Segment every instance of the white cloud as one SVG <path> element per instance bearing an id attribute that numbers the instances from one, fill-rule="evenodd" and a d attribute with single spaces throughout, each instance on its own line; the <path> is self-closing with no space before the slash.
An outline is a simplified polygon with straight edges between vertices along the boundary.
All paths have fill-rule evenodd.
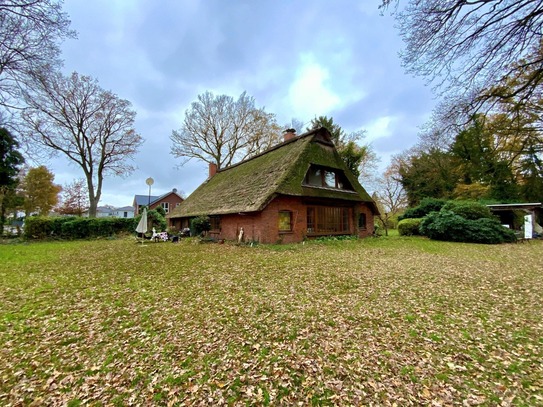
<path id="1" fill-rule="evenodd" d="M 367 131 L 366 136 L 366 142 L 371 142 L 377 139 L 382 138 L 388 137 L 392 135 L 392 125 L 396 119 L 392 116 L 384 116 L 378 118 L 367 125 L 363 126 Z"/>
<path id="2" fill-rule="evenodd" d="M 299 68 L 295 79 L 289 88 L 288 96 L 292 109 L 292 116 L 297 117 L 312 118 L 316 116 L 324 115 L 340 105 L 341 99 L 330 87 L 329 76 L 328 70 L 322 66 L 308 58 L 302 58 L 302 64 Z"/>

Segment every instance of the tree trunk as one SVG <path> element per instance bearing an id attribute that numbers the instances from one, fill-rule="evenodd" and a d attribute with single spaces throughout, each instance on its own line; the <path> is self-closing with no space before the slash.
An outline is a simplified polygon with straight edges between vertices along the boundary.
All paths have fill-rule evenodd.
<path id="1" fill-rule="evenodd" d="M 96 218 L 97 210 L 98 203 L 96 199 L 90 197 L 90 193 L 89 196 L 89 204 L 90 202 L 88 213 L 89 218 Z"/>
<path id="2" fill-rule="evenodd" d="M 89 200 L 89 205 L 88 214 L 89 218 L 96 218 L 98 204 L 99 198 L 98 200 L 94 192 L 94 184 L 92 178 L 92 174 L 87 172 L 86 176 L 87 180 L 87 181 Z"/>
<path id="3" fill-rule="evenodd" d="M 88 174 L 87 178 L 89 197 L 89 218 L 96 218 L 98 204 L 100 200 L 103 181 L 103 177 L 102 175 L 103 167 L 98 168 L 97 185 L 96 192 L 94 188 L 94 183 L 92 178 L 92 174 Z"/>

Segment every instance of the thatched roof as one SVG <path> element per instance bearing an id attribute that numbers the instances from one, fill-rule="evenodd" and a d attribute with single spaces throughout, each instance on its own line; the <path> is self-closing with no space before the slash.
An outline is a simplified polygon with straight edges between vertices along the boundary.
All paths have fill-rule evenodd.
<path id="1" fill-rule="evenodd" d="M 167 216 L 171 218 L 190 217 L 196 216 L 254 212 L 263 210 L 268 203 L 278 194 L 294 196 L 306 196 L 354 201 L 369 202 L 374 208 L 374 202 L 355 177 L 345 167 L 330 138 L 330 133 L 324 128 L 320 128 L 286 141 L 258 155 L 239 163 L 217 171 L 215 175 L 206 181 Z M 351 191 L 304 186 L 303 181 L 311 164 L 342 170 L 355 190 Z"/>

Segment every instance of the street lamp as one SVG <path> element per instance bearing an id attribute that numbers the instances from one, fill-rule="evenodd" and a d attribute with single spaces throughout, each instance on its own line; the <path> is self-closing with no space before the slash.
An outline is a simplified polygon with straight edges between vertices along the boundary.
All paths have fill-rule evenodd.
<path id="1" fill-rule="evenodd" d="M 153 178 L 150 177 L 146 179 L 146 183 L 149 187 L 148 204 L 148 208 L 150 211 L 150 202 L 151 190 L 151 186 L 152 186 L 154 182 Z"/>

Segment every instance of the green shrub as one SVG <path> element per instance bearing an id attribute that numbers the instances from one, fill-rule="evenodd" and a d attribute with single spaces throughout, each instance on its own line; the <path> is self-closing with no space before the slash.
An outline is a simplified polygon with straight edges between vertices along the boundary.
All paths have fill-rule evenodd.
<path id="1" fill-rule="evenodd" d="M 422 220 L 421 218 L 409 218 L 401 220 L 398 224 L 398 231 L 400 236 L 405 236 L 420 235 L 419 228 L 420 224 Z"/>
<path id="2" fill-rule="evenodd" d="M 24 233 L 26 238 L 33 239 L 43 239 L 49 237 L 53 231 L 52 227 L 52 223 L 50 219 L 45 217 L 31 216 L 33 217 L 26 217 L 24 224 Z"/>
<path id="3" fill-rule="evenodd" d="M 398 218 L 400 221 L 404 219 L 413 218 L 422 218 L 432 212 L 436 211 L 440 211 L 447 201 L 442 199 L 429 198 L 425 198 L 421 200 L 419 205 L 413 208 L 408 209 L 401 215 Z"/>
<path id="4" fill-rule="evenodd" d="M 49 222 L 51 230 L 50 235 L 52 236 L 61 237 L 62 235 L 62 230 L 63 224 L 70 220 L 72 218 L 68 217 L 56 217 L 54 218 L 46 218 Z"/>
<path id="5" fill-rule="evenodd" d="M 203 234 L 211 229 L 211 227 L 210 220 L 208 216 L 198 216 L 200 217 L 193 218 L 191 221 L 191 236 L 198 236 Z"/>
<path id="6" fill-rule="evenodd" d="M 481 218 L 474 221 L 475 227 L 475 231 L 476 235 L 473 239 L 477 238 L 479 243 L 486 243 L 490 244 L 495 243 L 511 243 L 516 241 L 516 236 L 514 232 L 508 228 L 502 226 L 498 219 L 493 219 L 485 218 Z M 498 239 L 493 238 L 493 234 L 497 234 Z"/>
<path id="7" fill-rule="evenodd" d="M 422 221 L 419 229 L 422 234 L 432 239 L 436 240 L 461 242 L 495 244 L 515 241 L 516 237 L 512 231 L 504 227 L 495 219 L 483 218 L 475 220 L 467 219 L 452 212 L 447 210 L 442 210 L 439 212 L 433 212 L 426 216 Z"/>
<path id="8" fill-rule="evenodd" d="M 92 219 L 86 218 L 81 218 L 75 217 L 70 220 L 66 222 L 62 225 L 62 237 L 70 239 L 81 239 L 89 237 L 89 224 Z"/>
<path id="9" fill-rule="evenodd" d="M 113 234 L 132 233 L 135 231 L 136 225 L 133 218 L 109 218 L 110 223 L 113 230 Z"/>
<path id="10" fill-rule="evenodd" d="M 153 209 L 147 212 L 148 222 L 148 229 L 150 232 L 154 226 L 157 232 L 161 232 L 166 230 L 167 226 L 167 222 L 163 215 L 162 215 L 160 210 Z M 141 219 L 141 214 L 135 218 L 135 223 L 134 230 Z M 163 208 L 159 207 L 162 210 L 163 212 Z"/>
<path id="11" fill-rule="evenodd" d="M 97 218 L 63 217 L 49 218 L 41 217 L 28 217 L 25 222 L 25 237 L 32 239 L 42 239 L 54 237 L 68 239 L 81 239 L 97 237 L 107 237 L 122 233 L 132 233 L 135 229 L 134 220 L 121 218 Z"/>
<path id="12" fill-rule="evenodd" d="M 443 206 L 442 210 L 448 210 L 466 219 L 473 220 L 484 218 L 490 219 L 494 219 L 494 216 L 486 205 L 481 204 L 477 202 L 471 201 L 449 201 Z"/>
<path id="13" fill-rule="evenodd" d="M 90 237 L 105 237 L 117 234 L 115 225 L 117 223 L 115 218 L 96 218 L 94 219 L 90 219 L 89 222 L 88 229 Z"/>

